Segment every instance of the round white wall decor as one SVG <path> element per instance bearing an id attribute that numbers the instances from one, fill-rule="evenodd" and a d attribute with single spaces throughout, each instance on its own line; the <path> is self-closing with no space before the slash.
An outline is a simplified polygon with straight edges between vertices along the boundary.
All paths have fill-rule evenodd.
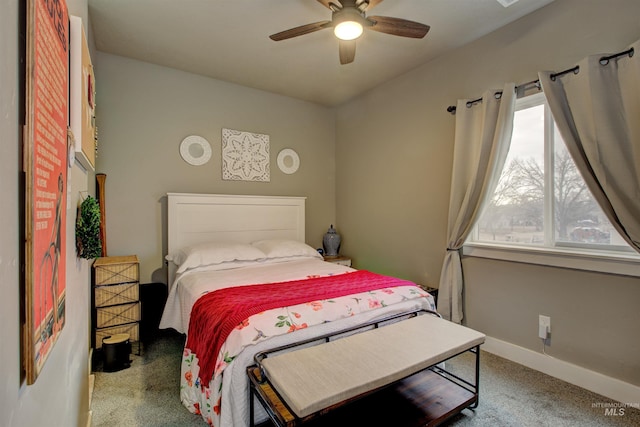
<path id="1" fill-rule="evenodd" d="M 298 169 L 300 165 L 300 160 L 298 154 L 292 149 L 287 148 L 280 151 L 277 157 L 277 164 L 279 168 L 283 173 L 287 174 L 291 174 L 295 173 Z"/>
<path id="2" fill-rule="evenodd" d="M 203 137 L 195 135 L 189 135 L 180 143 L 180 154 L 184 161 L 192 165 L 198 166 L 206 163 L 210 160 L 212 153 L 211 147 L 208 141 Z"/>

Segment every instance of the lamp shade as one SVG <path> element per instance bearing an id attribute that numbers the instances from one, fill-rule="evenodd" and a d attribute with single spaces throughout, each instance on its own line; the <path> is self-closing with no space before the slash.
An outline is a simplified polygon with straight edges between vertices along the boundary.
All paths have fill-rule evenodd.
<path id="1" fill-rule="evenodd" d="M 354 7 L 346 7 L 335 13 L 333 19 L 334 29 L 334 33 L 336 37 L 342 40 L 354 40 L 361 36 L 363 32 L 363 26 L 366 22 L 362 14 Z"/>
<path id="2" fill-rule="evenodd" d="M 335 26 L 334 33 L 336 37 L 342 40 L 352 40 L 356 39 L 361 36 L 363 32 L 363 28 L 361 24 L 357 22 L 353 21 L 344 21 Z"/>

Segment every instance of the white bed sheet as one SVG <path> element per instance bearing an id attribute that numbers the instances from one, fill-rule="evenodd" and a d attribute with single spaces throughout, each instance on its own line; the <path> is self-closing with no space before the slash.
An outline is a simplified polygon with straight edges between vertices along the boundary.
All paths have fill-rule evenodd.
<path id="1" fill-rule="evenodd" d="M 167 300 L 160 324 L 161 329 L 172 328 L 181 333 L 187 333 L 191 310 L 197 299 L 205 293 L 226 287 L 232 287 L 253 284 L 274 283 L 304 279 L 312 275 L 325 276 L 354 270 L 353 268 L 323 261 L 317 258 L 303 258 L 295 260 L 281 261 L 266 260 L 232 264 L 240 267 L 221 270 L 219 266 L 209 268 L 205 267 L 190 270 L 177 276 L 175 281 L 170 286 Z"/>

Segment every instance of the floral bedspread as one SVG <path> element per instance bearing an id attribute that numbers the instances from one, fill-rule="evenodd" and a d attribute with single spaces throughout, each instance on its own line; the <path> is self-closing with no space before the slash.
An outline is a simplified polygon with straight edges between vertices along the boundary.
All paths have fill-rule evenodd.
<path id="1" fill-rule="evenodd" d="M 225 369 L 236 357 L 246 347 L 275 336 L 290 333 L 312 326 L 352 316 L 403 301 L 424 298 L 432 298 L 429 294 L 416 285 L 391 287 L 334 298 L 314 301 L 281 308 L 267 310 L 251 316 L 239 324 L 230 334 L 223 345 L 216 363 L 213 377 L 208 384 L 201 384 L 199 361 L 197 354 L 185 346 L 182 359 L 180 392 L 182 403 L 193 413 L 200 414 L 210 426 L 221 427 L 222 389 Z"/>

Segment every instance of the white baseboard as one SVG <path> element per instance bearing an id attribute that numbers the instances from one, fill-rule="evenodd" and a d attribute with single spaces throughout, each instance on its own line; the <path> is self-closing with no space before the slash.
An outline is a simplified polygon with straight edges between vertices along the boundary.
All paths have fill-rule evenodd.
<path id="1" fill-rule="evenodd" d="M 496 355 L 549 375 L 599 394 L 618 402 L 638 404 L 638 396 L 640 396 L 640 387 L 561 360 L 550 356 L 491 337 L 486 337 L 486 341 L 482 346 L 482 350 Z"/>
<path id="2" fill-rule="evenodd" d="M 87 420 L 87 427 L 92 427 L 92 409 L 91 411 L 93 393 L 95 385 L 95 374 L 92 374 L 92 358 L 93 350 L 94 349 L 90 348 L 88 358 L 88 370 L 89 374 L 88 381 L 88 404 L 89 408 Z"/>

